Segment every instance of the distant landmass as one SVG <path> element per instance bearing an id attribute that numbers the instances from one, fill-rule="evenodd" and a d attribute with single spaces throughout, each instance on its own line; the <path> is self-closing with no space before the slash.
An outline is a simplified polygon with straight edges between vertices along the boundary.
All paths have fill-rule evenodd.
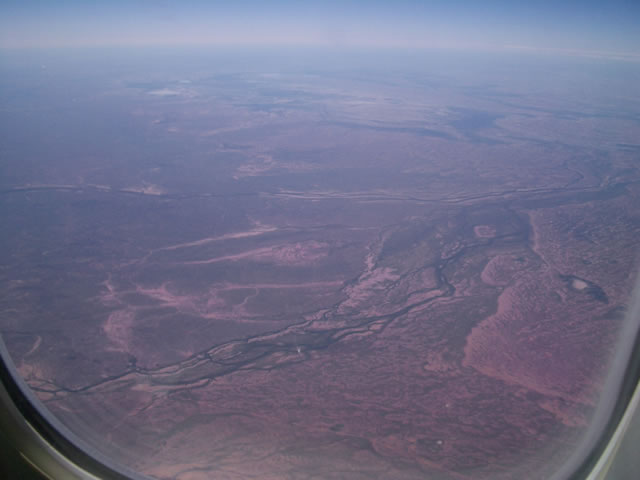
<path id="1" fill-rule="evenodd" d="M 0 175 L 2 335 L 21 374 L 54 415 L 85 440 L 123 464 L 157 479 L 481 479 L 543 478 L 561 464 L 583 434 L 598 398 L 634 277 L 640 227 L 638 66 L 626 63 L 623 75 L 601 66 L 607 60 L 503 56 L 467 65 L 467 54 L 414 53 L 403 68 L 386 68 L 385 56 L 332 63 L 330 55 L 311 67 L 309 57 L 242 53 L 188 53 L 177 59 L 130 62 L 125 52 L 104 62 L 89 59 L 78 68 L 61 53 L 48 59 L 46 70 L 5 62 L 0 76 L 2 169 Z"/>

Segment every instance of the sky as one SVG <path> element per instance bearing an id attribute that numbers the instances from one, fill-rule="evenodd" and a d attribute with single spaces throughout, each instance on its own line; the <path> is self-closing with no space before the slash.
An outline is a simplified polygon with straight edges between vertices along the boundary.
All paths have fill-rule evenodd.
<path id="1" fill-rule="evenodd" d="M 620 53 L 640 55 L 640 0 L 575 1 L 551 0 L 400 0 L 386 1 L 374 0 L 274 1 L 264 0 L 200 1 L 178 0 L 3 0 L 0 4 L 0 48 L 169 45 L 258 45 L 364 47 L 522 49 L 543 50 L 550 49 Z"/>

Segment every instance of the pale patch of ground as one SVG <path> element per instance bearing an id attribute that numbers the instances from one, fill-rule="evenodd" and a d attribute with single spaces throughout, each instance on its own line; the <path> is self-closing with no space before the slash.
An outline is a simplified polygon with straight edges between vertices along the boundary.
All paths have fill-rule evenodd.
<path id="1" fill-rule="evenodd" d="M 256 260 L 265 260 L 272 261 L 276 263 L 287 264 L 307 264 L 312 263 L 328 255 L 328 244 L 310 240 L 309 242 L 300 242 L 293 244 L 279 246 L 271 248 L 268 252 L 252 257 Z"/>
<path id="2" fill-rule="evenodd" d="M 242 232 L 231 233 L 213 237 L 207 237 L 199 240 L 172 245 L 155 250 L 158 251 L 173 250 L 204 245 L 210 243 L 218 242 L 233 239 L 243 238 L 257 236 L 278 230 L 277 227 L 267 226 L 257 223 L 254 229 Z"/>
<path id="3" fill-rule="evenodd" d="M 448 258 L 456 254 L 463 246 L 462 242 L 457 241 L 453 241 L 444 245 L 441 250 L 441 258 L 444 259 Z"/>
<path id="4" fill-rule="evenodd" d="M 241 166 L 236 169 L 236 173 L 233 178 L 236 179 L 248 176 L 256 176 L 265 173 L 278 165 L 270 154 L 259 154 L 250 162 Z"/>
<path id="5" fill-rule="evenodd" d="M 101 301 L 107 304 L 111 304 L 115 302 L 120 302 L 117 296 L 118 294 L 115 289 L 115 287 L 111 281 L 110 275 L 103 284 L 107 289 L 107 293 L 103 293 L 100 297 Z"/>
<path id="6" fill-rule="evenodd" d="M 99 184 L 87 184 L 88 187 L 94 188 L 101 191 L 111 191 L 112 189 L 112 187 L 107 185 Z"/>
<path id="7" fill-rule="evenodd" d="M 238 322 L 249 322 L 253 319 L 263 316 L 252 312 L 248 308 L 249 301 L 258 295 L 261 290 L 270 289 L 312 289 L 339 288 L 344 284 L 342 280 L 333 281 L 284 284 L 277 283 L 237 284 L 227 283 L 212 285 L 207 292 L 192 294 L 179 294 L 170 291 L 166 282 L 158 287 L 148 288 L 137 286 L 136 292 L 147 296 L 164 304 L 164 306 L 173 308 L 179 312 L 192 315 L 211 320 L 224 319 L 233 319 Z M 251 291 L 240 304 L 232 305 L 219 294 L 234 290 Z"/>
<path id="8" fill-rule="evenodd" d="M 48 372 L 45 372 L 42 366 L 31 363 L 22 363 L 16 366 L 20 374 L 24 379 L 28 381 L 31 386 L 41 386 L 41 384 L 45 384 L 47 383 L 40 379 L 48 378 Z"/>
<path id="9" fill-rule="evenodd" d="M 572 282 L 572 287 L 577 290 L 581 291 L 586 289 L 589 285 L 584 281 L 579 279 L 573 279 Z"/>
<path id="10" fill-rule="evenodd" d="M 140 193 L 146 195 L 161 195 L 167 192 L 163 188 L 157 185 L 149 184 L 142 184 L 144 185 L 128 187 L 121 190 L 127 192 Z"/>
<path id="11" fill-rule="evenodd" d="M 102 328 L 108 339 L 113 346 L 106 349 L 129 352 L 132 339 L 132 327 L 134 322 L 135 316 L 134 312 L 129 309 L 123 309 L 111 313 L 104 324 Z"/>
<path id="12" fill-rule="evenodd" d="M 26 357 L 30 355 L 36 351 L 38 349 L 42 342 L 42 337 L 38 335 L 33 345 L 29 351 L 24 354 L 24 357 Z"/>
<path id="13" fill-rule="evenodd" d="M 215 287 L 211 287 L 207 293 L 196 295 L 172 293 L 168 288 L 168 284 L 165 282 L 158 287 L 152 288 L 136 287 L 136 292 L 145 295 L 164 304 L 165 306 L 173 308 L 178 312 L 195 315 L 209 319 L 217 319 L 221 317 L 221 314 L 229 315 L 229 309 L 226 301 L 218 296 L 218 292 L 224 289 Z M 243 312 L 237 312 L 238 313 L 246 314 L 242 308 Z"/>
<path id="14" fill-rule="evenodd" d="M 365 261 L 366 269 L 367 272 L 370 272 L 374 269 L 375 265 L 375 256 L 373 252 L 370 252 L 366 257 Z"/>
<path id="15" fill-rule="evenodd" d="M 222 127 L 208 130 L 201 132 L 200 136 L 206 137 L 215 136 L 224 133 L 237 131 L 253 127 L 253 126 L 261 124 L 263 122 L 254 120 L 250 121 L 245 121 L 239 120 L 234 122 L 233 126 Z"/>
<path id="16" fill-rule="evenodd" d="M 273 288 L 277 289 L 286 288 L 284 289 L 305 288 L 311 289 L 325 287 L 339 286 L 343 284 L 343 280 L 335 280 L 333 281 L 324 281 L 286 284 L 280 283 L 268 283 L 262 284 L 258 283 L 254 284 L 225 284 L 225 289 L 243 289 L 252 288 L 269 289 Z"/>
<path id="17" fill-rule="evenodd" d="M 150 95 L 160 97 L 184 96 L 191 97 L 195 96 L 194 91 L 183 88 L 176 89 L 166 88 L 161 88 L 163 89 L 158 89 L 147 92 Z"/>
<path id="18" fill-rule="evenodd" d="M 344 313 L 346 309 L 350 309 L 359 306 L 375 295 L 380 295 L 384 292 L 388 291 L 389 284 L 397 280 L 400 276 L 392 268 L 382 267 L 363 273 L 355 285 L 350 286 L 345 289 L 348 299 L 342 303 L 339 309 L 339 313 Z"/>
<path id="19" fill-rule="evenodd" d="M 417 303 L 424 302 L 428 300 L 436 297 L 442 295 L 442 290 L 431 290 L 424 292 L 413 292 L 409 294 L 407 299 L 407 303 Z"/>
<path id="20" fill-rule="evenodd" d="M 40 400 L 45 401 L 54 398 L 55 394 L 50 392 L 55 392 L 58 388 L 53 383 L 46 379 L 52 378 L 51 365 L 47 365 L 22 362 L 15 366 L 21 377 L 27 382 L 30 387 L 39 389 L 37 395 Z"/>
<path id="21" fill-rule="evenodd" d="M 187 295 L 180 295 L 169 292 L 166 281 L 158 287 L 152 288 L 145 288 L 137 285 L 136 290 L 139 293 L 161 302 L 168 306 L 174 307 L 178 310 L 182 310 L 186 307 L 192 307 L 193 302 L 191 296 Z"/>
<path id="22" fill-rule="evenodd" d="M 275 160 L 271 154 L 259 154 L 251 161 L 237 168 L 236 172 L 233 178 L 238 179 L 245 177 L 257 176 L 265 174 L 270 171 L 276 169 L 280 169 L 292 172 L 305 172 L 318 169 L 314 165 L 303 162 L 279 162 Z"/>
<path id="23" fill-rule="evenodd" d="M 482 238 L 491 238 L 495 237 L 496 233 L 496 231 L 494 227 L 487 225 L 478 225 L 474 227 L 474 232 L 477 237 Z"/>
<path id="24" fill-rule="evenodd" d="M 184 262 L 184 264 L 207 264 L 216 263 L 224 261 L 249 260 L 289 265 L 301 265 L 313 263 L 318 260 L 328 255 L 328 245 L 315 241 L 310 241 L 286 245 L 279 245 L 268 247 L 263 247 L 232 255 L 227 255 L 204 260 Z"/>
<path id="25" fill-rule="evenodd" d="M 496 270 L 498 270 L 500 261 L 498 257 L 494 257 L 487 263 L 481 273 L 481 279 L 483 283 L 494 286 L 503 284 L 500 280 L 498 275 L 496 275 Z"/>
<path id="26" fill-rule="evenodd" d="M 543 253 L 541 247 L 541 240 L 540 227 L 538 223 L 543 219 L 541 212 L 537 211 L 527 211 L 529 218 L 532 233 L 531 238 L 532 243 L 531 247 L 534 253 L 535 253 L 548 265 L 550 265 Z"/>

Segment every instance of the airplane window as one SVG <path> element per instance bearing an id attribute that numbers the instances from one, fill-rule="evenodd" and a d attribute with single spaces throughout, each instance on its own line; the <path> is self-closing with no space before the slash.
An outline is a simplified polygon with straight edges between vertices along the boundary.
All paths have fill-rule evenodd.
<path id="1" fill-rule="evenodd" d="M 4 2 L 0 9 L 0 329 L 7 370 L 15 373 L 52 430 L 82 446 L 87 456 L 127 477 L 185 480 L 224 479 L 465 479 L 568 478 L 567 463 L 605 430 L 597 412 L 617 404 L 640 320 L 632 309 L 640 240 L 640 4 L 622 1 L 598 2 L 363 2 L 311 2 Z M 623 398 L 631 397 L 636 371 Z"/>

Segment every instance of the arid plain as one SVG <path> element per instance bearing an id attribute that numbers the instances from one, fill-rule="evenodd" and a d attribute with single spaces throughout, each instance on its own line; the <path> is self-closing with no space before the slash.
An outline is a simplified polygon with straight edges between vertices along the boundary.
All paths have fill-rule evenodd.
<path id="1" fill-rule="evenodd" d="M 195 60 L 185 69 L 130 67 L 73 76 L 54 68 L 20 80 L 48 102 L 33 102 L 32 111 L 18 111 L 6 97 L 0 206 L 2 215 L 1 332 L 20 372 L 50 411 L 87 442 L 140 472 L 161 479 L 409 479 L 546 478 L 567 456 L 585 430 L 598 397 L 636 273 L 640 230 L 640 131 L 637 68 L 623 77 L 613 76 L 595 59 L 491 60 L 497 63 L 448 63 L 441 67 L 358 71 L 343 65 L 322 70 L 279 69 L 263 64 L 241 72 L 211 71 Z"/>

